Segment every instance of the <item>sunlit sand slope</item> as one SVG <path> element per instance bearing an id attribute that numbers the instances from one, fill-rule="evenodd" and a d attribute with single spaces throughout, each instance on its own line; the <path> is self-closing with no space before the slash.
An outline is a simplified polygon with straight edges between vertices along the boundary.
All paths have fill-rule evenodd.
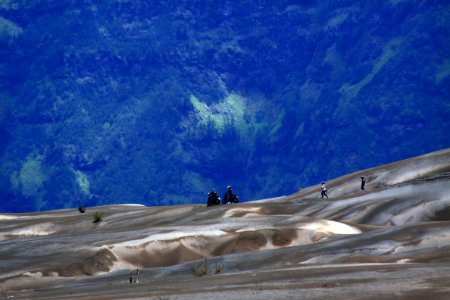
<path id="1" fill-rule="evenodd" d="M 5 298 L 62 299 L 124 299 L 128 298 L 157 299 L 215 299 L 219 297 L 230 299 L 322 299 L 331 295 L 338 299 L 422 299 L 426 296 L 435 299 L 449 299 L 450 288 L 450 149 L 359 172 L 328 181 L 329 199 L 320 199 L 320 185 L 306 188 L 290 196 L 234 205 L 226 205 L 208 208 L 203 205 L 193 205 L 166 207 L 151 207 L 124 205 L 89 207 L 83 215 L 76 209 L 25 214 L 0 214 L 0 295 Z M 366 176 L 366 190 L 360 191 L 359 176 Z M 93 223 L 95 212 L 103 212 L 103 221 Z M 133 283 L 128 282 L 132 271 Z"/>

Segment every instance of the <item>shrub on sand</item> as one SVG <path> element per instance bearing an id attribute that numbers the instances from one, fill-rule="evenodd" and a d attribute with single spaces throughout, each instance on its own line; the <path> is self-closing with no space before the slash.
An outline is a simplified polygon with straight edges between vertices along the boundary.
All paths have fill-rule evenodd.
<path id="1" fill-rule="evenodd" d="M 93 223 L 97 223 L 103 221 L 104 214 L 101 212 L 95 212 L 94 216 L 94 220 Z"/>
<path id="2" fill-rule="evenodd" d="M 209 268 L 209 263 L 207 259 L 205 258 L 198 264 L 194 267 L 193 272 L 195 276 L 200 277 L 205 275 L 208 274 Z"/>

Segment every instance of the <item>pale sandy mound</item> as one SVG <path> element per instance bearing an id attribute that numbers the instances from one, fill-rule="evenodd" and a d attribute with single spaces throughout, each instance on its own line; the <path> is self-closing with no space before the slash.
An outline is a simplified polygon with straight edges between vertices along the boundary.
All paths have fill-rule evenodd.
<path id="1" fill-rule="evenodd" d="M 291 196 L 269 199 L 262 201 L 210 207 L 203 205 L 189 205 L 169 207 L 149 207 L 125 205 L 86 208 L 86 213 L 80 214 L 76 209 L 26 214 L 0 214 L 0 295 L 7 299 L 200 299 L 293 299 L 301 297 L 307 299 L 392 299 L 392 295 L 401 299 L 447 299 L 450 292 L 448 285 L 450 266 L 450 149 L 427 155 L 351 174 L 328 182 L 330 199 L 319 199 L 319 185 L 304 189 Z M 367 176 L 366 190 L 361 192 L 359 185 L 359 175 Z M 102 221 L 94 224 L 93 215 L 99 211 L 105 215 Z M 206 265 L 206 273 L 196 272 Z M 135 276 L 131 286 L 129 280 L 130 274 Z"/>

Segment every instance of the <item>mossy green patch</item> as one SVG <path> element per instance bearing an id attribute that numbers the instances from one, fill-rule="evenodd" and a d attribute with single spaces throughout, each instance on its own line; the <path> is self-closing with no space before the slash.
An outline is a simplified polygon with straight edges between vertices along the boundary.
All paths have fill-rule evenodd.
<path id="1" fill-rule="evenodd" d="M 0 17 L 0 38 L 15 38 L 18 36 L 23 33 L 23 29 L 18 25 L 11 21 L 7 19 Z"/>
<path id="2" fill-rule="evenodd" d="M 348 12 L 344 12 L 335 16 L 328 21 L 326 27 L 329 28 L 337 28 L 346 21 L 349 16 L 349 14 Z"/>
<path id="3" fill-rule="evenodd" d="M 205 125 L 211 123 L 216 130 L 221 133 L 225 130 L 225 125 L 231 125 L 236 126 L 239 131 L 245 130 L 245 125 L 244 118 L 246 111 L 246 106 L 242 97 L 236 94 L 229 94 L 224 100 L 216 104 L 209 106 L 201 101 L 193 95 L 190 96 L 190 101 L 196 110 L 201 123 Z"/>
<path id="4" fill-rule="evenodd" d="M 207 119 L 209 112 L 209 108 L 207 105 L 207 104 L 201 102 L 198 98 L 193 95 L 190 96 L 190 101 L 191 103 L 198 112 L 201 119 L 203 122 L 206 118 Z"/>
<path id="5" fill-rule="evenodd" d="M 285 114 L 283 110 L 282 112 L 278 114 L 276 119 L 275 119 L 273 124 L 272 125 L 272 129 L 270 131 L 269 136 L 274 136 L 277 132 L 282 126 L 282 122 L 284 118 Z"/>
<path id="6" fill-rule="evenodd" d="M 14 175 L 11 177 L 11 181 L 13 184 L 13 186 L 20 187 L 23 195 L 30 197 L 35 196 L 41 188 L 47 177 L 44 171 L 42 163 L 42 157 L 38 155 L 34 156 L 29 156 L 22 166 L 22 167 L 18 175 Z"/>
<path id="7" fill-rule="evenodd" d="M 222 112 L 227 113 L 234 118 L 235 121 L 240 122 L 243 120 L 244 114 L 246 110 L 246 107 L 242 97 L 236 94 L 229 94 L 221 104 L 219 104 L 219 108 L 221 108 Z"/>
<path id="8" fill-rule="evenodd" d="M 83 172 L 76 170 L 78 171 L 74 171 L 76 178 L 76 180 L 81 190 L 84 194 L 89 195 L 90 193 L 90 183 L 88 178 L 86 174 L 82 173 Z"/>

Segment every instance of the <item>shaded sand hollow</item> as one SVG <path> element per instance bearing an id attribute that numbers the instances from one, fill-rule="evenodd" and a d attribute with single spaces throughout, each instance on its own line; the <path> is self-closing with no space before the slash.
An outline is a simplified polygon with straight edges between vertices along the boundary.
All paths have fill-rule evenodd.
<path id="1" fill-rule="evenodd" d="M 23 214 L 0 213 L 0 299 L 326 299 L 330 297 L 336 299 L 450 299 L 450 149 L 355 173 L 328 181 L 330 199 L 320 199 L 320 185 L 312 186 L 289 196 L 234 205 L 226 205 L 208 208 L 203 205 L 194 205 L 163 207 L 147 207 L 136 205 L 119 205 L 87 208 L 86 213 L 81 214 L 75 209 Z M 100 211 L 104 214 L 103 221 L 94 224 L 94 213 Z M 366 191 L 360 191 L 359 176 L 366 176 Z"/>

